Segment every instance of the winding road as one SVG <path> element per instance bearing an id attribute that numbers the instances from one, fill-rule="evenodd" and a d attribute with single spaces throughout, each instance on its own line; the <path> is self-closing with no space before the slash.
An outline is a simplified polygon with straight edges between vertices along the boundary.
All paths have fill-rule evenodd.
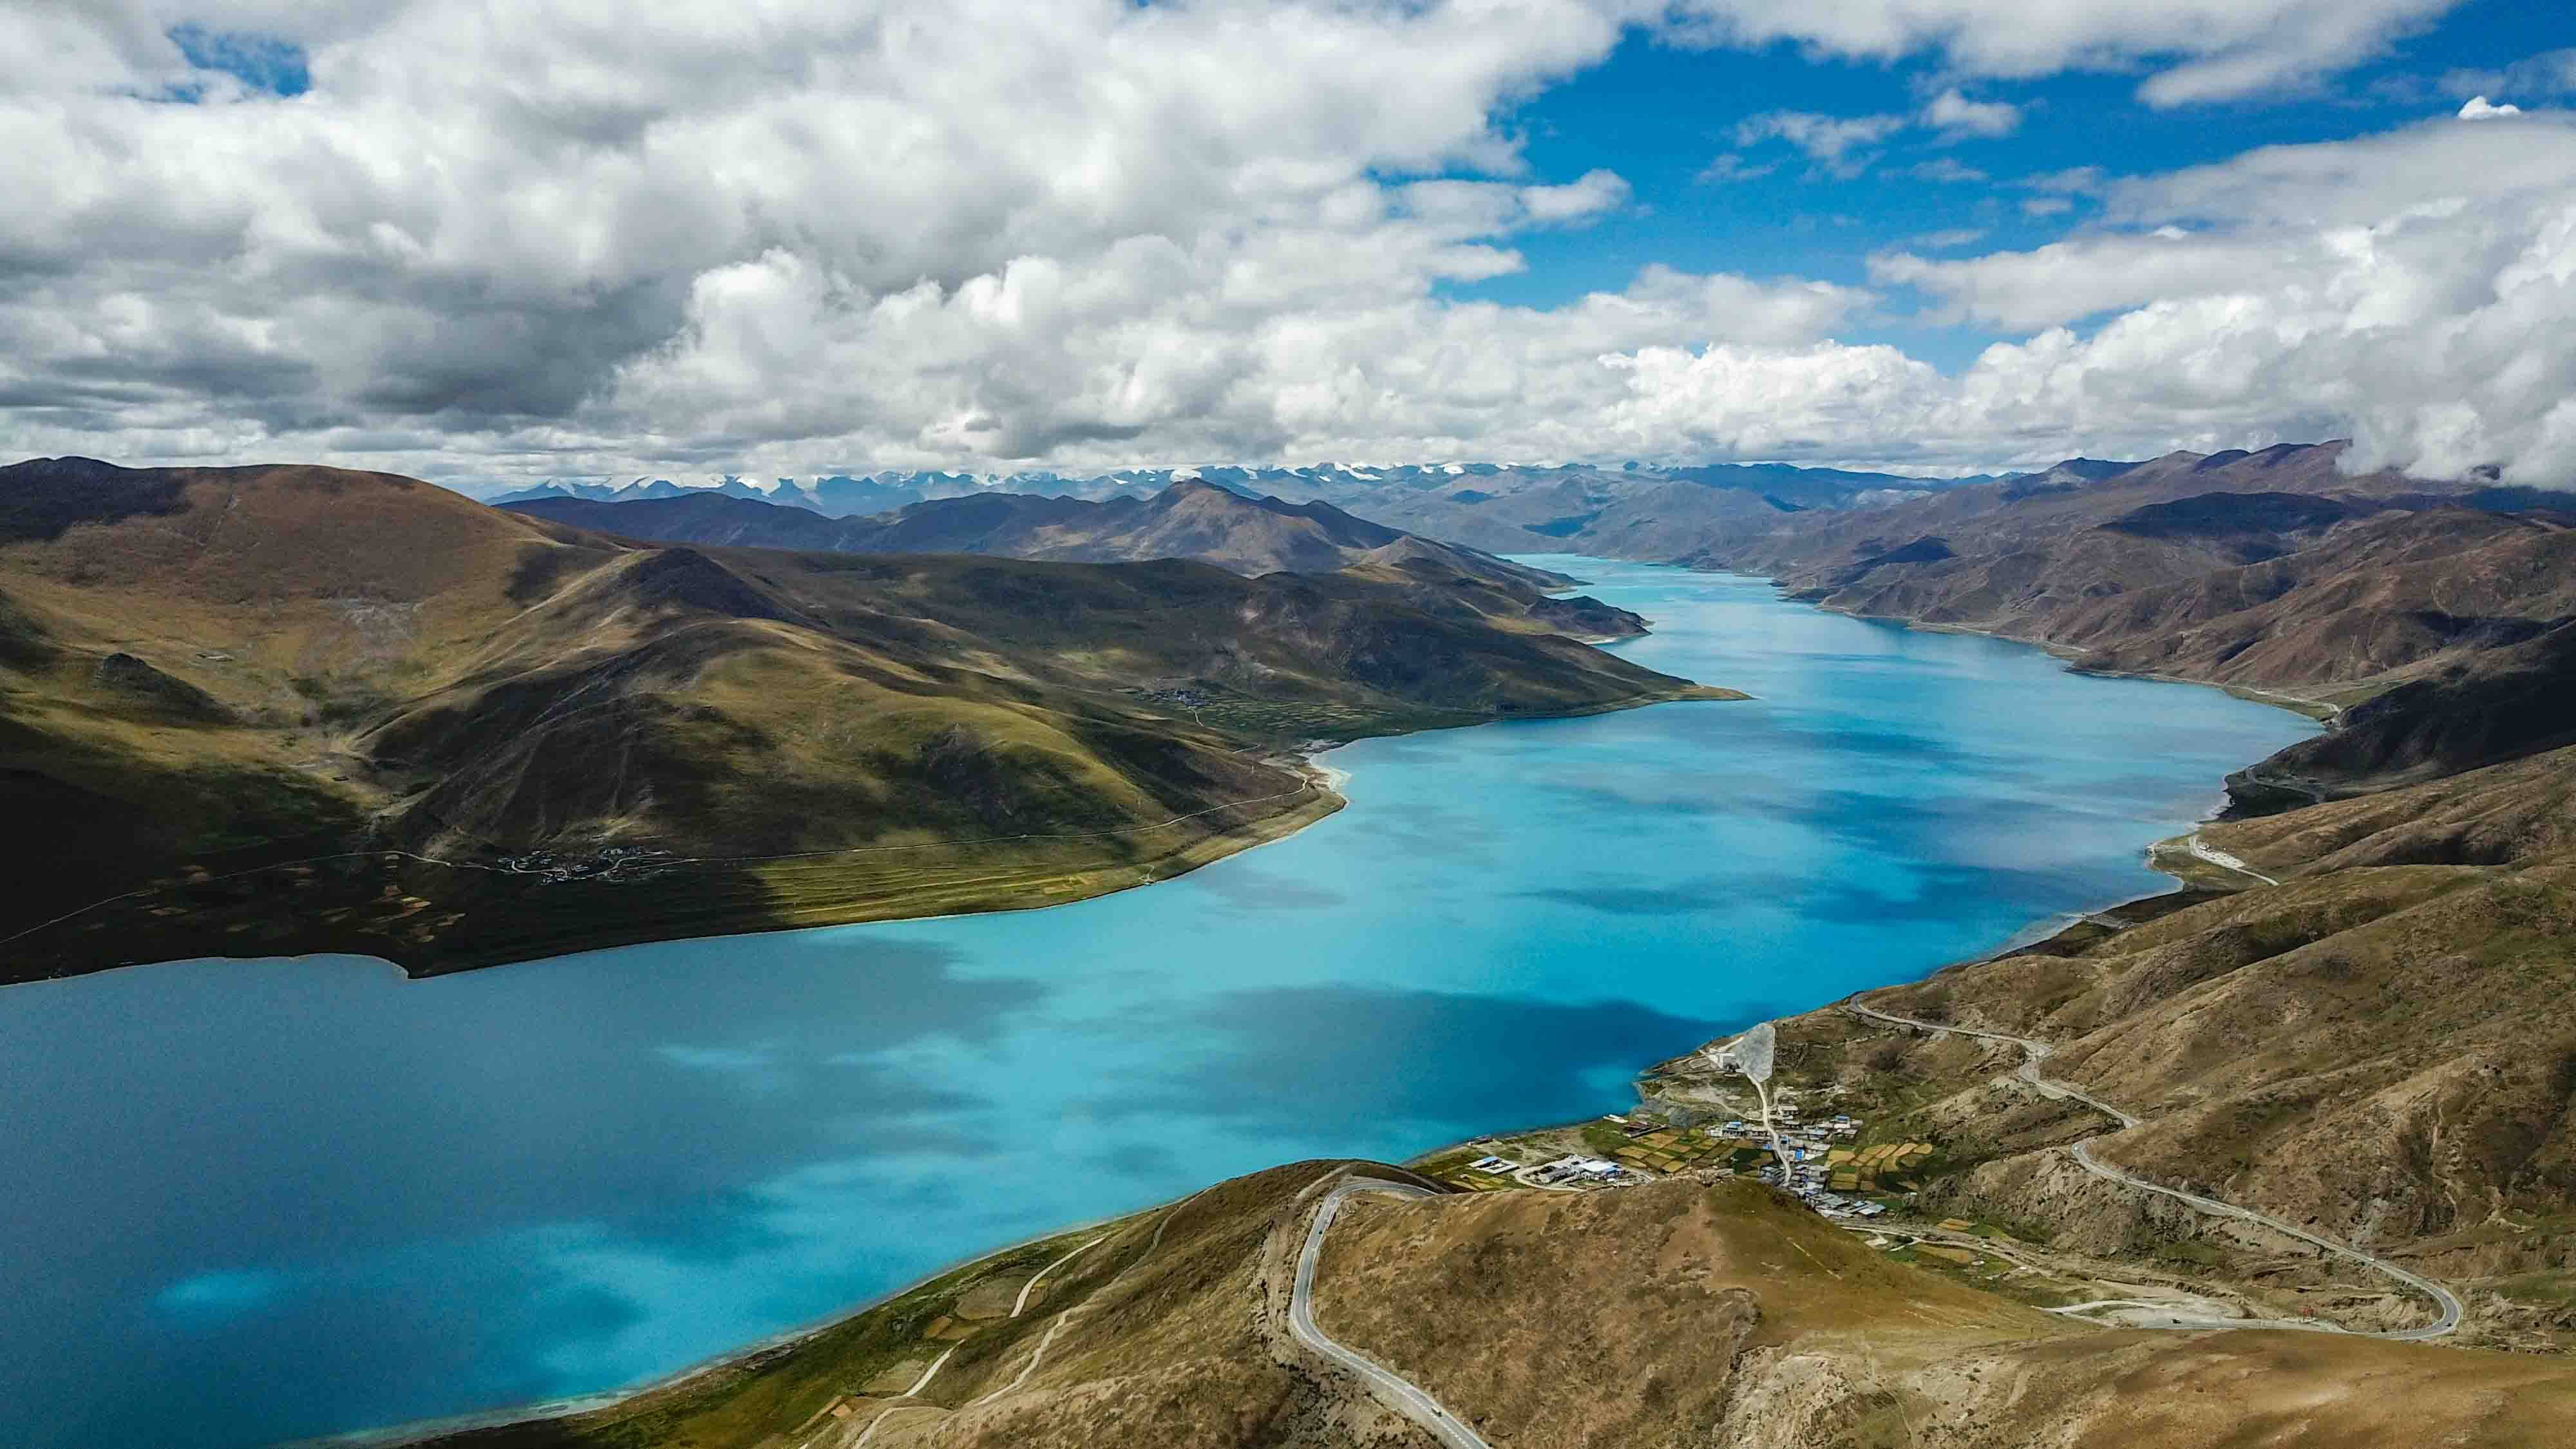
<path id="1" fill-rule="evenodd" d="M 1357 1376 L 1372 1398 L 1431 1434 L 1450 1449 L 1492 1449 L 1479 1434 L 1440 1405 L 1429 1393 L 1364 1355 L 1331 1339 L 1317 1325 L 1313 1317 L 1312 1285 L 1324 1239 L 1343 1202 L 1358 1193 L 1383 1193 L 1412 1199 L 1439 1195 L 1417 1186 L 1367 1178 L 1353 1178 L 1340 1183 L 1325 1195 L 1309 1228 L 1297 1263 L 1289 1312 L 1289 1328 L 1298 1342 Z"/>
<path id="2" fill-rule="evenodd" d="M 2206 1213 L 2262 1226 L 2372 1269 L 2429 1298 L 2440 1309 L 2437 1321 L 2417 1328 L 2371 1332 L 2297 1320 L 2212 1320 L 2179 1318 L 2154 1326 L 2191 1329 L 2260 1327 L 2300 1329 L 2398 1341 L 2423 1341 L 2449 1336 L 2460 1324 L 2464 1305 L 2450 1289 L 2377 1256 L 2321 1236 L 2267 1214 L 2152 1182 L 2098 1160 L 2085 1140 L 2065 1149 L 2086 1172 L 2135 1189 L 2172 1198 Z M 1901 1016 L 1846 1001 L 1843 1009 L 1862 1018 L 1933 1032 L 2014 1044 L 2026 1054 L 2017 1076 L 2049 1098 L 2077 1101 L 2116 1120 L 2123 1130 L 2139 1125 L 2138 1117 L 2066 1083 L 2041 1078 L 2037 1068 L 2054 1048 L 2044 1041 L 1997 1032 L 1944 1025 Z"/>

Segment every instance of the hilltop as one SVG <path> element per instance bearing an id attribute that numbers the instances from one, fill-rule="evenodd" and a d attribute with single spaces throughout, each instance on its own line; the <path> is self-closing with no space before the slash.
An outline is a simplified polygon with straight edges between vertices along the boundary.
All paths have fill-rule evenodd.
<path id="1" fill-rule="evenodd" d="M 1356 569 L 1255 578 L 1184 560 L 1108 565 L 639 544 L 486 507 L 412 479 L 321 468 L 130 470 L 69 458 L 0 469 L 0 761 L 21 817 L 62 822 L 0 900 L 14 978 L 208 953 L 348 950 L 431 972 L 625 940 L 1050 903 L 1152 880 L 1291 829 L 1339 805 L 1293 754 L 1300 742 L 1723 695 L 1622 662 L 1559 631 L 1618 620 L 1519 582 L 1475 580 L 1401 551 Z"/>

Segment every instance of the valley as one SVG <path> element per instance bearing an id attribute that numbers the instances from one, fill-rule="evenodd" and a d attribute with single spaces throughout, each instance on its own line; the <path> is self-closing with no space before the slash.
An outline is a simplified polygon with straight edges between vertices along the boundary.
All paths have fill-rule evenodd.
<path id="1" fill-rule="evenodd" d="M 1261 1249 L 1238 1235 L 1208 1308 L 1112 1309 L 1150 1272 L 1167 1219 L 1266 1176 L 1207 1190 L 1156 1217 L 1143 1254 L 1087 1279 L 1103 1230 L 1050 1244 L 1083 1311 L 992 1326 L 962 1311 L 989 1263 L 822 1330 L 614 1405 L 460 1431 L 459 1444 L 1081 1442 L 1104 1431 L 1333 1445 L 1389 1434 L 1585 1442 L 1577 1420 L 1632 1443 L 1690 1422 L 1801 1446 L 1861 1424 L 2013 1444 L 2018 1412 L 2183 1437 L 2215 1421 L 2138 1417 L 2133 1402 L 1961 1393 L 2026 1344 L 2079 1383 L 2096 1334 L 2206 1345 L 2221 1320 L 2278 1321 L 2320 1343 L 2261 1364 L 2308 1430 L 2397 1444 L 2356 1387 L 2400 1368 L 2372 1337 L 2439 1333 L 2479 1350 L 2558 1351 L 2566 1338 L 2561 1044 L 2568 752 L 2559 748 L 2557 517 L 2333 473 L 2330 449 L 2241 458 L 2084 469 L 1804 510 L 1794 529 L 1708 526 L 1684 562 L 1774 573 L 1797 601 L 1954 633 L 1884 635 L 1945 659 L 1983 632 L 2039 642 L 2140 706 L 2184 692 L 2117 676 L 2193 677 L 2332 717 L 2250 768 L 2233 752 L 2197 755 L 2202 785 L 2228 774 L 2235 816 L 2157 845 L 2182 892 L 2004 882 L 1991 863 L 1910 889 L 1969 893 L 1947 939 L 1908 928 L 1902 952 L 1929 967 L 2006 935 L 2034 884 L 2066 924 L 1904 987 L 1863 966 L 1858 1001 L 1781 1019 L 1784 1090 L 1852 1115 L 1909 1166 L 1881 1179 L 1857 1251 L 1801 1239 L 1789 1250 L 1839 1284 L 1864 1260 L 1871 1312 L 1940 1314 L 1944 1284 L 2039 1316 L 1908 1349 L 1762 1336 L 1834 1293 L 1805 1273 L 1739 1282 L 1722 1309 L 1751 1325 L 1719 1368 L 1675 1366 L 1717 1394 L 1697 1406 L 1591 1395 L 1592 1369 L 1520 1384 L 1459 1369 L 1489 1352 L 1423 1323 L 1342 1316 L 1260 1330 L 1279 1381 L 1203 1372 L 1178 1345 L 1302 1232 L 1299 1206 L 1263 1208 Z M 474 645 L 481 671 L 436 672 L 418 645 L 429 600 L 338 604 L 342 665 L 300 728 L 351 712 L 325 773 L 364 809 L 366 849 L 146 884 L 122 940 L 199 938 L 229 910 L 274 938 L 280 884 L 329 912 L 362 891 L 439 953 L 428 971 L 610 942 L 1065 901 L 1165 876 L 1313 821 L 1343 802 L 1299 747 L 1523 711 L 1534 719 L 1715 692 L 1680 680 L 1714 666 L 1760 698 L 1874 688 L 1845 661 L 1787 683 L 1689 620 L 1696 590 L 1590 559 L 1506 560 L 1200 485 L 1145 500 L 993 510 L 963 498 L 840 523 L 746 498 L 524 504 L 542 585 Z M 1584 1256 L 1708 1211 L 1721 1239 L 1771 1211 L 1729 1179 L 1758 1165 L 1668 1124 L 1744 1107 L 1688 1056 L 1642 1077 L 1648 1150 L 1585 1128 L 1503 1133 L 1419 1159 L 1429 1199 L 1334 1194 L 1333 1250 L 1308 1269 L 1318 1301 L 1360 1302 L 1405 1251 L 1377 1239 L 1389 1214 L 1444 1213 L 1511 1284 L 1627 1282 L 1581 1339 L 1624 1344 L 1671 1269 Z M 1080 741 L 1169 814 L 1032 804 L 1020 779 L 957 773 L 927 746 L 920 801 L 827 808 L 834 825 L 935 799 L 981 813 L 942 832 L 815 839 L 808 795 L 791 823 L 770 789 L 671 795 L 682 774 L 651 728 L 565 726 L 635 685 L 704 700 L 744 737 L 731 779 L 849 766 L 804 744 L 792 680 L 854 645 L 873 651 L 820 710 L 848 710 L 857 684 L 1002 710 Z M 110 554 L 85 533 L 12 577 L 17 668 L 153 742 L 254 738 L 284 721 L 224 669 L 278 658 L 236 628 L 192 657 L 66 608 Z M 1588 914 L 1691 917 L 1819 881 L 1812 861 L 1792 874 L 1642 888 L 1576 869 L 1556 893 Z M 1881 782 L 1914 809 L 1984 773 L 2008 796 L 2031 759 L 1959 754 L 1966 717 L 1943 710 L 1896 726 L 1890 747 L 1932 773 Z M 1517 1229 L 1527 1185 L 1460 1166 L 1489 1153 L 1607 1153 L 1613 1187 Z M 1186 513 L 1209 567 L 850 552 L 908 528 L 926 546 L 1103 552 L 1102 526 L 1173 548 Z M 2445 1348 L 2422 1387 L 2427 1405 L 2548 1404 L 2558 1381 Z M 1205 663 L 1193 609 L 1281 620 L 1252 666 Z M 2069 760 L 2183 759 L 2145 714 L 2125 747 L 2056 718 Z M 1255 1168 L 1232 1131 L 1211 1122 L 1164 1180 Z M 1918 863 L 1965 819 L 1929 810 L 1883 847 Z M 733 657 L 808 635 L 795 664 L 722 688 Z M 1787 777 L 1741 758 L 1718 785 L 1732 812 Z M 1869 886 L 1822 910 L 1905 919 L 1904 892 Z M 398 709 L 345 702 L 397 675 L 427 685 Z M 1159 757 L 1108 747 L 1110 721 L 1170 739 Z M 466 887 L 384 890 L 384 873 L 473 874 Z M 819 552 L 739 546 L 751 526 L 815 542 Z M 1410 629 L 1445 673 L 1386 663 Z M 1322 537 L 1324 574 L 1267 570 Z M 1397 631 L 1317 651 L 1316 625 Z M 1636 808 L 1634 766 L 1585 787 Z M 1463 1281 L 1399 1290 L 1464 1305 L 1486 1291 Z M 2012 1054 L 2020 1037 L 2049 1043 L 2047 1079 Z M 2015 852 L 2063 868 L 2073 833 Z M 1572 577 L 1611 577 L 1601 599 L 1559 600 Z M 408 794 L 395 773 L 415 753 L 441 762 Z M 1611 1358 L 1657 1364 L 1668 1350 L 1639 1339 Z M 2140 1346 L 2121 1375 L 2185 1350 Z M 1631 639 L 1620 659 L 1567 637 Z M 788 847 L 719 856 L 718 839 Z"/>
<path id="2" fill-rule="evenodd" d="M 1795 1391 L 1742 1377 L 1777 1351 L 1744 1349 L 1681 1380 L 1725 1385 L 1709 1403 L 1603 1429 L 1600 1442 L 1649 1442 L 1670 1420 L 1710 1425 L 1729 1443 L 2022 1443 L 2039 1423 L 2182 1445 L 2263 1422 L 2335 1442 L 2410 1444 L 2458 1432 L 2497 1444 L 2550 1444 L 2555 1388 L 2443 1382 L 2569 1347 L 2568 1104 L 2565 995 L 2576 916 L 2564 876 L 2576 755 L 2565 746 L 2566 517 L 2530 497 L 2496 499 L 2335 472 L 2331 448 L 2062 470 L 1770 527 L 1710 526 L 1684 562 L 1760 571 L 1825 608 L 2033 640 L 2093 672 L 2201 680 L 2316 712 L 2335 727 L 2228 776 L 2232 818 L 2157 847 L 2187 886 L 2082 915 L 2024 945 L 1780 1022 L 1786 1090 L 1869 1123 L 1868 1140 L 1931 1143 L 1929 1164 L 1877 1203 L 1864 1250 L 1913 1273 L 1886 1282 L 1881 1313 L 1919 1313 L 1943 1280 L 2053 1312 L 2027 1328 L 2062 1385 L 2082 1379 L 2064 1335 L 2099 1318 L 2136 1375 L 2155 1357 L 2283 1353 L 2246 1374 L 2259 1393 L 2202 1417 L 2124 1391 L 2089 1405 L 2006 1374 L 2000 1398 L 1958 1393 L 1981 1375 L 1906 1364 L 1889 1331 L 1799 1356 Z M 1422 1441 L 1587 1443 L 1621 1412 L 1579 1372 L 1516 1388 L 1491 1347 L 1451 1341 L 1496 1292 L 1568 1275 L 1517 1316 L 1554 1323 L 1619 1279 L 1616 1266 L 1574 1268 L 1591 1237 L 1565 1228 L 1476 1243 L 1473 1268 L 1391 1299 L 1443 1308 L 1342 1337 L 1369 1363 L 1403 1367 L 1399 1390 L 1358 1380 L 1311 1336 L 1268 1352 L 1322 1401 L 1220 1391 L 1241 1412 L 1276 1412 L 1238 1442 Z M 1480 1173 L 1473 1161 L 1611 1150 L 1591 1130 L 1488 1135 L 1416 1162 L 1473 1200 L 1336 1199 L 1350 1220 L 1510 1221 L 1529 1175 Z M 1648 1128 L 1750 1107 L 1688 1055 L 1641 1079 Z M 1580 1202 L 1636 1201 L 1749 1170 L 1742 1142 L 1726 1167 L 1618 1150 L 1617 1186 Z M 870 1443 L 993 1443 L 995 1407 L 933 1399 L 869 1432 Z M 1008 1442 L 1085 1442 L 1052 1417 L 1122 1400 L 1140 1381 L 1114 1369 L 1034 1397 Z M 1651 1312 L 1624 1300 L 1573 1338 L 1607 1345 L 1624 1387 L 1662 1357 L 1627 1338 L 1665 1315 L 1708 1326 L 1713 1308 Z M 1734 1311 L 1760 1327 L 1818 1294 L 1815 1282 L 1750 1290 Z M 1665 1284 L 1675 1229 L 1670 1207 L 1627 1231 L 1665 1245 L 1622 1300 Z M 1349 1251 L 1380 1278 L 1406 1253 L 1392 1240 Z M 2404 1414 L 2389 1411 L 2389 1373 L 2422 1373 Z M 2487 1351 L 2409 1349 L 2383 1341 L 2435 1337 Z M 883 1405 L 861 1396 L 831 1410 L 871 1424 Z M 1852 1268 L 1803 1246 L 1805 1263 L 1840 1281 Z M 1372 1422 L 1412 1393 L 1432 1410 Z M 1202 1421 L 1184 1438 L 1238 1443 Z"/>
<path id="3" fill-rule="evenodd" d="M 1656 626 L 1619 649 L 1647 670 L 1735 683 L 1756 698 L 1374 737 L 1325 754 L 1350 805 L 1301 832 L 1157 885 L 1038 910 L 660 942 L 416 980 L 359 957 L 184 961 L 10 988 L 0 1053 L 54 1086 L 0 1127 L 0 1148 L 58 1165 L 19 1199 L 20 1240 L 54 1269 L 0 1265 L 44 1290 L 0 1313 L 13 1364 L 6 1432 L 33 1446 L 149 1440 L 161 1404 L 188 1403 L 200 1443 L 243 1446 L 616 1389 L 773 1337 L 1003 1244 L 1137 1211 L 1291 1159 L 1395 1161 L 1510 1125 L 1569 1121 L 1631 1103 L 1636 1071 L 1731 1024 L 1925 973 L 2043 919 L 2156 890 L 2139 847 L 2190 827 L 2226 770 L 2314 732 L 2299 716 L 2200 689 L 2072 674 L 2033 648 L 1822 614 L 1751 580 L 1594 560 L 1534 558 Z M 953 1343 L 918 1343 L 938 1314 L 922 1316 L 846 1394 L 908 1358 L 924 1369 Z M 134 1391 L 105 1404 L 81 1388 L 110 1363 Z M 259 1369 L 296 1344 L 292 1393 Z M 1337 1333 L 1328 1278 L 1318 1321 Z"/>
<path id="4" fill-rule="evenodd" d="M 2511 0 L 1204 0 L 302 4 L 0 3 L 0 822 L 0 1449 L 2576 1449 L 2576 53 L 2561 4 Z"/>

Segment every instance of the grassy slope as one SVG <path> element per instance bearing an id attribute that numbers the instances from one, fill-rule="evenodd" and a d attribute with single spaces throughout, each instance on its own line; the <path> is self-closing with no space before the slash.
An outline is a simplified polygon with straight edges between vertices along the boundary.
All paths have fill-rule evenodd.
<path id="1" fill-rule="evenodd" d="M 0 903 L 11 976 L 23 978 L 206 952 L 368 951 L 425 972 L 652 937 L 1054 903 L 1162 876 L 1288 831 L 1339 805 L 1282 751 L 1298 742 L 1714 695 L 1546 631 L 1494 585 L 1366 571 L 1251 579 L 1180 561 L 1116 566 L 635 546 L 488 509 L 415 480 L 302 468 L 168 471 L 37 463 L 0 472 L 0 779 L 12 800 L 65 823 Z M 480 867 L 534 849 L 585 861 L 614 846 L 662 854 L 617 880 L 552 883 Z M 59 912 L 130 890 L 140 895 L 51 926 Z"/>
<path id="2" fill-rule="evenodd" d="M 2268 1333 L 2180 1334 L 2089 1330 L 1899 1262 L 1748 1182 L 1707 1189 L 1675 1180 L 1648 1188 L 1575 1196 L 1514 1192 L 1418 1203 L 1368 1202 L 1336 1236 L 1317 1289 L 1327 1330 L 1415 1375 L 1445 1403 L 1484 1418 L 1497 1443 L 1566 1446 L 1998 1446 L 2111 1443 L 2190 1449 L 2221 1443 L 2362 1446 L 2434 1443 L 2549 1444 L 2576 1398 L 2576 1368 L 2497 1355 Z"/>
<path id="3" fill-rule="evenodd" d="M 2421 1444 L 2549 1445 L 2576 1401 L 2576 1370 L 2550 1360 L 2279 1333 L 2164 1334 L 2083 1327 L 1887 1257 L 1753 1184 L 1675 1182 L 1580 1196 L 1518 1190 L 1402 1203 L 1361 1197 L 1344 1208 L 1317 1275 L 1318 1318 L 1327 1331 L 1415 1379 L 1500 1446 L 1748 1446 L 2003 1449 L 2037 1443 L 2119 1442 L 2154 1449 L 2245 1443 L 2399 1449 Z M 944 1279 L 793 1346 L 604 1411 L 438 1439 L 440 1449 L 847 1445 L 889 1414 L 870 1444 L 908 1449 L 1074 1449 L 1129 1443 L 1192 1449 L 1428 1443 L 1308 1359 L 1278 1327 L 1313 1185 L 1337 1165 L 1305 1162 L 1221 1184 L 1175 1207 L 1112 1226 L 1024 1318 L 983 1320 L 919 1400 L 893 1396 L 945 1345 L 924 1332 L 977 1300 L 993 1306 L 1076 1235 Z M 1016 1390 L 976 1403 L 1012 1383 L 1050 1331 L 1046 1358 Z"/>

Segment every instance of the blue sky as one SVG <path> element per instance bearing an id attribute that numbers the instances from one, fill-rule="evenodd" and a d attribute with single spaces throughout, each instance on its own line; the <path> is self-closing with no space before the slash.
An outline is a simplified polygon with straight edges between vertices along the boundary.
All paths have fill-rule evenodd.
<path id="1" fill-rule="evenodd" d="M 1953 252 L 2041 246 L 2084 222 L 2094 203 L 2083 195 L 2025 189 L 2030 179 L 2092 166 L 2116 177 L 2221 162 L 2259 146 L 2335 141 L 2401 126 L 2459 108 L 2453 73 L 2491 71 L 2576 42 L 2576 14 L 2539 0 L 2473 0 L 2378 58 L 2313 86 L 2221 105 L 2151 106 L 2137 97 L 2142 71 L 2070 71 L 2028 80 L 1958 80 L 1932 55 L 1888 64 L 1814 56 L 1786 40 L 1757 49 L 1687 48 L 1636 31 L 1604 62 L 1509 109 L 1503 124 L 1523 137 L 1532 170 L 1554 178 L 1609 167 L 1630 182 L 1637 205 L 1585 228 L 1534 232 L 1515 239 L 1527 270 L 1482 282 L 1443 285 L 1444 294 L 1554 307 L 1592 290 L 1620 290 L 1643 265 L 1803 276 L 1866 286 L 1869 254 L 1895 248 Z M 2008 136 L 1947 141 L 1920 126 L 1889 137 L 1865 172 L 1845 178 L 1813 164 L 1786 142 L 1740 146 L 1735 128 L 1749 118 L 1783 110 L 1845 117 L 1918 112 L 1929 97 L 1957 83 L 1973 98 L 2019 106 L 2023 120 Z M 1920 327 L 1889 316 L 1839 334 L 1847 341 L 1889 341 L 1948 370 L 2008 334 L 1977 327 Z M 1702 179 L 1711 163 L 1730 152 L 1771 171 L 1748 179 Z M 1911 168 L 1943 160 L 1986 173 L 1988 182 L 1923 180 Z M 2037 195 L 2066 195 L 2069 213 L 2029 217 L 2020 203 Z M 1975 242 L 1930 249 L 1923 238 L 1964 229 L 1981 233 Z M 1896 307 L 1924 300 L 1899 287 Z"/>
<path id="2" fill-rule="evenodd" d="M 311 88 L 307 57 L 302 47 L 288 38 L 259 32 L 215 30 L 197 22 L 185 22 L 168 28 L 166 36 L 194 72 L 229 77 L 258 92 L 287 98 L 299 95 Z M 204 99 L 204 83 L 181 82 L 174 97 L 196 103 Z"/>

